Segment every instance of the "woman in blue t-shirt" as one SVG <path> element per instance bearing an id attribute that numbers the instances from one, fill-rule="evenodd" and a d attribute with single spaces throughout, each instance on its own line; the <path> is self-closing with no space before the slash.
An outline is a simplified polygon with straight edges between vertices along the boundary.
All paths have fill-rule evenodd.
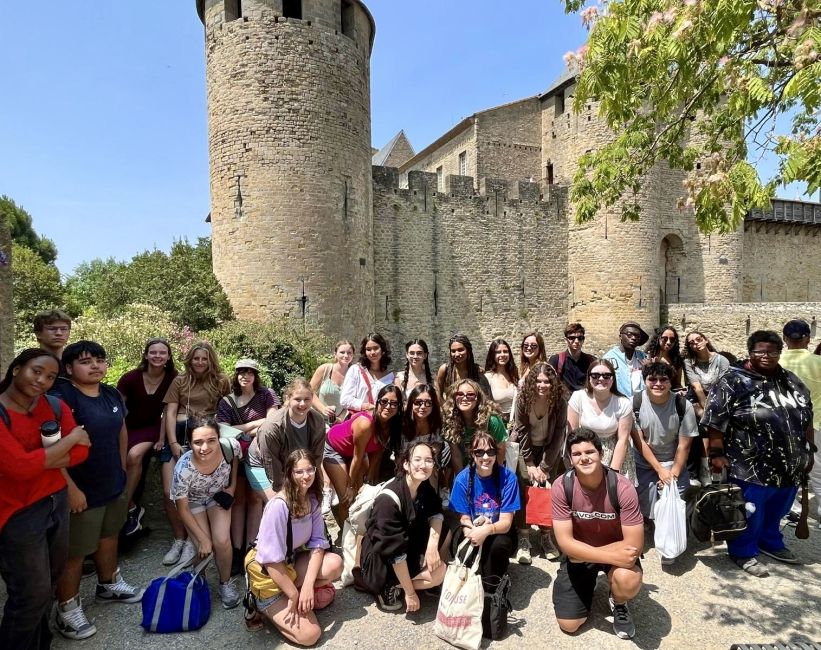
<path id="1" fill-rule="evenodd" d="M 466 537 L 476 546 L 481 546 L 480 570 L 486 592 L 494 592 L 498 582 L 490 577 L 500 579 L 507 571 L 510 556 L 516 545 L 516 536 L 512 526 L 514 514 L 521 506 L 517 478 L 513 472 L 495 462 L 498 451 L 496 440 L 485 431 L 479 431 L 473 437 L 470 448 L 472 463 L 458 474 L 455 480 L 449 508 L 460 515 L 460 529 L 455 537 L 454 548 Z"/>

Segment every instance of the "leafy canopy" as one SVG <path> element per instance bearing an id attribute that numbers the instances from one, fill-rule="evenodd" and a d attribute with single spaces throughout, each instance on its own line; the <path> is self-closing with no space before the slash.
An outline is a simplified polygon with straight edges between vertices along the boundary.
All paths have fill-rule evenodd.
<path id="1" fill-rule="evenodd" d="M 45 262 L 35 251 L 15 241 L 12 245 L 12 286 L 15 320 L 15 331 L 18 333 L 31 332 L 33 319 L 38 312 L 63 306 L 64 292 L 58 268 L 53 264 Z"/>
<path id="2" fill-rule="evenodd" d="M 564 58 L 579 74 L 573 109 L 579 111 L 589 101 L 598 101 L 600 114 L 615 134 L 611 143 L 582 157 L 570 191 L 578 221 L 591 220 L 601 207 L 613 205 L 622 198 L 621 219 L 634 220 L 639 217 L 637 202 L 628 198 L 641 189 L 641 177 L 658 161 L 666 161 L 670 167 L 688 172 L 679 207 L 693 210 L 700 231 L 734 232 L 750 207 L 766 207 L 778 184 L 806 181 L 808 194 L 821 188 L 821 128 L 818 121 L 821 98 L 821 30 L 819 20 L 821 5 L 817 0 L 615 0 L 583 9 L 584 0 L 564 0 L 567 12 L 578 12 L 590 31 L 588 44 Z M 776 177 L 763 185 L 754 165 L 767 152 L 778 154 L 779 166 Z M 782 116 L 791 122 L 790 134 L 776 134 L 776 120 Z"/>
<path id="3" fill-rule="evenodd" d="M 19 206 L 9 197 L 2 195 L 0 199 L 0 221 L 5 220 L 10 230 L 12 241 L 26 247 L 39 256 L 44 263 L 51 264 L 56 260 L 57 250 L 53 241 L 36 233 L 33 227 L 32 217 L 26 210 Z"/>

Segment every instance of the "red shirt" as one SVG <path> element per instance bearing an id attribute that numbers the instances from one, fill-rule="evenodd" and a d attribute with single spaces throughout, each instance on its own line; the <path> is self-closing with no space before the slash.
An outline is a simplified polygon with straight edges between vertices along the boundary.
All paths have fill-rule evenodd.
<path id="1" fill-rule="evenodd" d="M 11 431 L 0 419 L 0 532 L 13 514 L 58 491 L 67 485 L 59 469 L 45 469 L 45 450 L 42 445 L 40 427 L 43 422 L 54 419 L 55 415 L 46 398 L 41 396 L 30 413 L 26 414 L 7 409 L 11 425 Z M 70 407 L 63 401 L 61 417 L 61 436 L 67 436 L 76 426 Z M 69 452 L 70 466 L 81 463 L 87 458 L 89 447 L 76 445 Z"/>

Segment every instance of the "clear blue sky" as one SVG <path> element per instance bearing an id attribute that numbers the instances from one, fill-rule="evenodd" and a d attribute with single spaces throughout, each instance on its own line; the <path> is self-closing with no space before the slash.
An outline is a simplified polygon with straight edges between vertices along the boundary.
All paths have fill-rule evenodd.
<path id="1" fill-rule="evenodd" d="M 3 34 L 0 44 L 0 81 L 4 90 L 0 111 L 0 194 L 8 195 L 32 214 L 36 231 L 53 239 L 59 250 L 57 264 L 65 275 L 80 263 L 97 257 L 126 259 L 148 248 L 169 249 L 173 239 L 211 234 L 204 221 L 209 209 L 203 30 L 195 11 L 195 0 L 144 0 L 138 3 L 120 1 L 108 2 L 3 3 Z M 378 28 L 372 58 L 372 145 L 380 147 L 403 128 L 417 151 L 474 111 L 543 92 L 562 70 L 562 54 L 581 45 L 586 35 L 577 16 L 565 16 L 558 0 L 519 0 L 505 4 L 488 0 L 366 0 Z"/>

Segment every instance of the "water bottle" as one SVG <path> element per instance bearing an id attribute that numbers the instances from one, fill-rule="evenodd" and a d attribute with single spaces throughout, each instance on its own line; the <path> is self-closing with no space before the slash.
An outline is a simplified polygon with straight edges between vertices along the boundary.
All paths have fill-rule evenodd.
<path id="1" fill-rule="evenodd" d="M 41 439 L 43 447 L 47 448 L 59 441 L 61 438 L 61 430 L 59 422 L 55 420 L 49 420 L 42 423 L 40 427 Z"/>

